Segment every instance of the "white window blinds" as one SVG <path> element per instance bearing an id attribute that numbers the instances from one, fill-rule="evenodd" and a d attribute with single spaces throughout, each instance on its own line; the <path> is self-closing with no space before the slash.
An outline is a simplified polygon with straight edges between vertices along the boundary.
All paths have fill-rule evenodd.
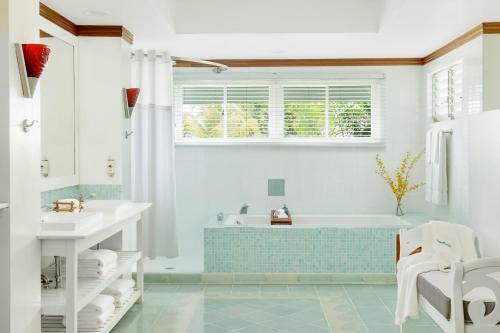
<path id="1" fill-rule="evenodd" d="M 229 86 L 226 88 L 227 100 L 227 138 L 246 138 L 259 137 L 264 138 L 268 136 L 269 93 L 269 86 L 257 86 L 253 87 L 245 86 Z"/>
<path id="2" fill-rule="evenodd" d="M 243 85 L 235 84 L 198 86 L 185 83 L 175 86 L 176 132 L 176 140 L 180 143 L 215 142 L 275 142 L 279 143 L 294 142 L 306 143 L 310 142 L 335 143 L 380 143 L 382 139 L 382 79 L 366 81 L 353 82 L 301 84 L 284 82 L 272 82 L 264 83 L 254 82 Z"/>
<path id="3" fill-rule="evenodd" d="M 327 103 L 326 96 L 326 90 L 324 86 L 294 87 L 284 86 L 284 133 L 285 137 L 320 137 L 325 135 L 326 123 L 326 116 L 325 107 Z"/>
<path id="4" fill-rule="evenodd" d="M 182 116 L 182 125 L 179 129 L 182 137 L 203 138 L 224 138 L 224 87 L 183 87 L 181 110 Z"/>
<path id="5" fill-rule="evenodd" d="M 436 121 L 448 119 L 454 119 L 455 115 L 462 112 L 463 79 L 463 66 L 460 64 L 456 64 L 433 74 L 432 77 L 432 116 Z"/>
<path id="6" fill-rule="evenodd" d="M 372 87 L 369 85 L 349 85 L 345 86 L 329 86 L 329 103 L 328 105 L 329 119 L 328 123 L 329 127 L 329 136 L 336 137 L 371 137 L 372 131 Z"/>

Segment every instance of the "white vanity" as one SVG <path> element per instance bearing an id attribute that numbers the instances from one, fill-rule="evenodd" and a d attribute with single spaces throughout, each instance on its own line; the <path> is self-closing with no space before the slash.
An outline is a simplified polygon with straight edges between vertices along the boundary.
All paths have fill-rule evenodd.
<path id="1" fill-rule="evenodd" d="M 137 265 L 136 289 L 124 307 L 117 308 L 112 317 L 107 321 L 105 326 L 94 331 L 84 330 L 88 332 L 105 333 L 109 332 L 131 307 L 135 302 L 142 302 L 144 285 L 143 274 L 143 223 L 140 215 L 152 205 L 148 203 L 139 203 L 127 202 L 122 205 L 114 212 L 104 210 L 101 214 L 97 213 L 102 219 L 101 223 L 89 228 L 83 228 L 79 230 L 42 230 L 38 237 L 41 241 L 42 256 L 56 256 L 65 257 L 66 263 L 66 270 L 62 282 L 62 289 L 43 289 L 41 302 L 42 326 L 42 333 L 57 332 L 75 333 L 79 331 L 76 324 L 78 312 L 113 282 L 125 273 L 130 272 L 135 264 Z M 137 245 L 136 251 L 117 251 L 118 255 L 117 269 L 101 278 L 78 278 L 78 254 L 117 234 L 130 225 L 136 225 Z M 76 220 L 80 213 L 52 213 L 55 215 L 60 214 L 62 219 L 70 219 L 72 214 Z M 66 328 L 62 324 L 62 316 L 66 317 Z M 113 206 L 111 201 L 109 206 Z"/>
<path id="2" fill-rule="evenodd" d="M 43 287 L 50 287 L 41 291 L 42 332 L 65 332 L 69 333 L 84 332 L 110 332 L 132 305 L 143 300 L 143 224 L 141 216 L 151 205 L 147 203 L 136 203 L 119 200 L 88 200 L 89 198 L 114 199 L 131 196 L 129 192 L 109 190 L 124 185 L 132 178 L 126 171 L 130 163 L 130 143 L 122 135 L 122 128 L 128 128 L 130 120 L 125 119 L 122 104 L 122 88 L 130 84 L 125 75 L 103 85 L 107 90 L 95 98 L 105 105 L 107 118 L 97 117 L 91 112 L 95 106 L 85 102 L 89 99 L 89 86 L 94 84 L 92 75 L 87 72 L 85 77 L 79 75 L 80 71 L 83 40 L 44 18 L 40 18 L 40 41 L 51 49 L 50 59 L 40 80 L 40 110 L 41 158 L 40 162 L 42 201 L 43 211 L 52 208 L 52 202 L 67 199 L 85 199 L 85 204 L 81 212 L 66 212 L 42 212 L 39 236 L 41 245 Z M 120 277 L 128 278 L 137 266 L 136 288 L 124 306 L 117 308 L 111 317 L 98 329 L 78 329 L 78 312 L 91 302 L 109 286 Z M 99 278 L 79 278 L 78 254 L 99 244 L 117 253 L 117 267 Z M 63 268 L 59 289 L 48 281 L 55 275 L 50 270 L 56 261 L 58 267 Z M 117 129 L 112 133 L 94 132 L 92 127 L 95 122 L 102 122 Z M 62 191 L 44 198 L 43 192 Z M 84 39 L 88 48 L 91 42 L 99 45 L 99 41 Z M 97 138 L 100 143 L 97 147 L 92 138 Z M 64 258 L 64 265 L 59 264 Z M 116 91 L 115 95 L 108 93 Z"/>

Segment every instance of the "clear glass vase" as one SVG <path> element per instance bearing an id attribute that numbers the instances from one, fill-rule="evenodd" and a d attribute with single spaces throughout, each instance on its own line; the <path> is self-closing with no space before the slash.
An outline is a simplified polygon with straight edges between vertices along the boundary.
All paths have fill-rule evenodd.
<path id="1" fill-rule="evenodd" d="M 401 202 L 397 202 L 396 212 L 396 216 L 404 216 L 404 212 L 403 211 Z"/>

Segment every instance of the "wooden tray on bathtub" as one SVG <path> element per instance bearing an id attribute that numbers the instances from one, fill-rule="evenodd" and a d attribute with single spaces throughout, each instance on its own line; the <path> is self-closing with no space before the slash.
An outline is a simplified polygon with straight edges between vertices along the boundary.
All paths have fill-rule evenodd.
<path id="1" fill-rule="evenodd" d="M 292 213 L 288 212 L 288 218 L 273 218 L 275 210 L 272 210 L 271 213 L 271 225 L 292 225 L 292 219 L 291 214 Z"/>

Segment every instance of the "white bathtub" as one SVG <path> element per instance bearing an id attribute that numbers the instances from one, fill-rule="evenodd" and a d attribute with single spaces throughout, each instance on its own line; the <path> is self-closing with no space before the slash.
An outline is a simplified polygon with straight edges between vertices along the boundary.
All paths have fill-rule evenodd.
<path id="1" fill-rule="evenodd" d="M 400 229 L 411 225 L 402 218 L 392 215 L 334 215 L 292 214 L 292 225 L 270 225 L 270 215 L 265 214 L 259 215 L 228 215 L 221 226 L 207 226 L 204 231 L 204 258 L 205 272 L 282 273 L 312 273 L 395 274 L 395 238 Z"/>
<path id="2" fill-rule="evenodd" d="M 292 226 L 270 225 L 270 215 L 250 214 L 248 215 L 228 215 L 224 221 L 224 226 L 266 227 L 280 228 L 301 227 L 402 227 L 411 225 L 406 220 L 394 215 L 384 215 L 380 214 L 360 215 L 349 214 L 343 215 L 327 215 L 305 214 L 292 215 Z"/>

